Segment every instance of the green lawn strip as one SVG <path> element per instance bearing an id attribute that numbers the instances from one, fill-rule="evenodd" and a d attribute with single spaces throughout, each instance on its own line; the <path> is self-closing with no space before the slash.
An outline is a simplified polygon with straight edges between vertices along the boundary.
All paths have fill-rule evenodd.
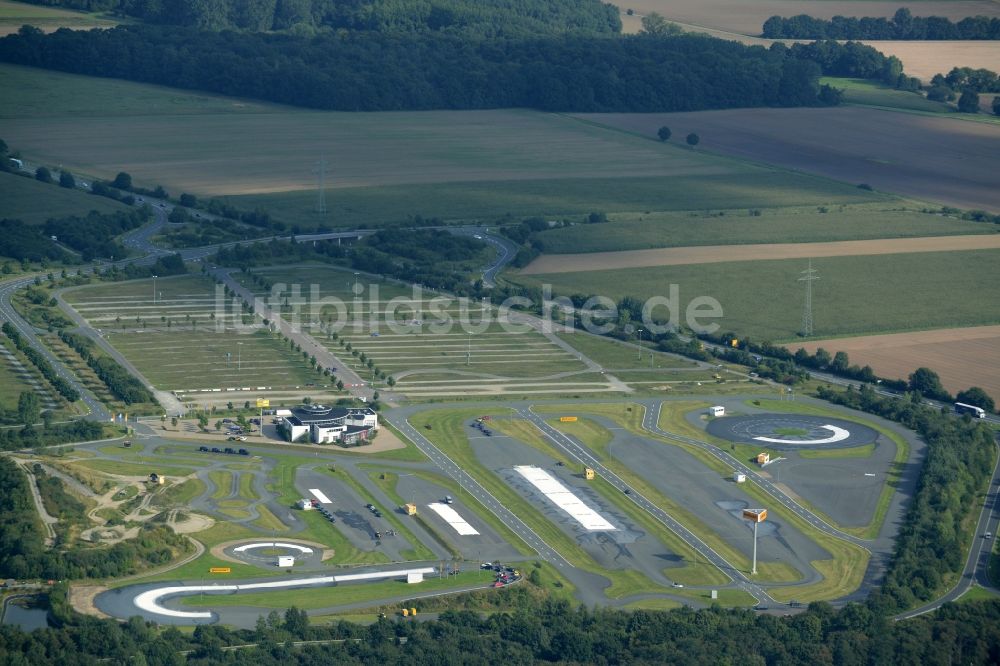
<path id="1" fill-rule="evenodd" d="M 487 587 L 494 579 L 492 572 L 472 570 L 442 578 L 428 575 L 422 583 L 411 584 L 398 580 L 371 582 L 357 582 L 340 585 L 327 585 L 310 588 L 241 594 L 211 595 L 193 595 L 183 598 L 182 605 L 209 608 L 216 607 L 245 606 L 282 609 L 294 606 L 301 609 L 311 609 L 385 599 L 408 595 L 418 596 L 425 593 L 453 590 L 482 585 Z"/>
<path id="2" fill-rule="evenodd" d="M 397 512 L 398 507 L 383 507 L 381 502 L 372 497 L 369 491 L 357 480 L 340 468 L 333 472 L 329 468 L 321 467 L 316 469 L 350 486 L 362 499 L 366 499 L 380 509 L 384 519 L 392 525 L 413 547 L 399 552 L 413 561 L 422 560 L 432 560 L 436 558 L 433 552 L 417 538 L 413 532 L 399 520 Z"/>
<path id="3" fill-rule="evenodd" d="M 875 448 L 875 443 L 866 445 L 847 448 L 830 449 L 826 450 L 822 449 L 805 449 L 798 451 L 798 455 L 802 458 L 807 459 L 832 459 L 855 458 L 868 458 L 873 455 Z"/>
<path id="4" fill-rule="evenodd" d="M 611 503 L 649 534 L 654 535 L 674 553 L 681 557 L 686 564 L 682 567 L 662 569 L 664 575 L 669 579 L 687 584 L 725 584 L 729 579 L 713 565 L 705 560 L 678 536 L 643 510 L 627 499 L 605 479 L 598 477 L 591 483 L 605 500 Z M 499 419 L 493 422 L 495 428 L 534 448 L 573 469 L 579 469 L 579 463 L 548 442 L 541 431 L 530 422 L 522 419 L 505 420 Z M 627 594 L 617 594 L 621 598 Z"/>
<path id="5" fill-rule="evenodd" d="M 530 555 L 535 552 L 489 510 L 484 507 L 469 493 L 452 479 L 444 475 L 424 470 L 408 470 L 405 472 L 450 491 L 451 495 L 459 500 L 467 507 L 476 513 L 482 520 L 488 524 L 509 544 L 513 546 L 523 555 Z M 359 468 L 366 469 L 375 467 L 367 464 L 360 464 Z"/>
<path id="6" fill-rule="evenodd" d="M 116 456 L 128 456 L 137 455 L 143 451 L 144 447 L 143 443 L 133 440 L 131 445 L 129 448 L 125 448 L 122 443 L 110 444 L 98 447 L 99 451 L 106 454 Z"/>
<path id="7" fill-rule="evenodd" d="M 239 475 L 239 496 L 248 500 L 254 500 L 259 498 L 253 488 L 254 475 L 248 473 Z"/>
<path id="8" fill-rule="evenodd" d="M 1000 593 L 989 589 L 984 588 L 977 584 L 973 584 L 968 591 L 956 600 L 956 603 L 966 603 L 984 601 L 995 601 L 1000 600 Z"/>
<path id="9" fill-rule="evenodd" d="M 144 464 L 139 464 L 101 459 L 94 459 L 71 463 L 72 466 L 78 466 L 108 474 L 127 476 L 140 476 L 147 477 L 154 472 L 160 475 L 183 477 L 192 474 L 194 470 L 190 468 L 172 467 L 160 465 L 152 462 Z"/>
<path id="10" fill-rule="evenodd" d="M 694 362 L 675 355 L 670 355 L 660 352 L 654 352 L 646 348 L 640 350 L 634 347 L 612 339 L 582 332 L 556 334 L 560 339 L 574 347 L 584 355 L 607 369 L 644 369 L 650 367 L 649 356 L 653 354 L 656 368 L 685 368 L 696 366 Z"/>
<path id="11" fill-rule="evenodd" d="M 659 610 L 663 611 L 670 610 L 674 610 L 683 607 L 684 604 L 676 600 L 664 598 L 651 598 L 631 602 L 622 606 L 623 609 L 638 610 Z"/>
<path id="12" fill-rule="evenodd" d="M 666 591 L 670 589 L 655 584 L 646 577 L 630 572 L 607 570 L 597 564 L 576 541 L 564 533 L 537 509 L 483 466 L 475 456 L 470 447 L 466 436 L 467 422 L 481 415 L 506 416 L 510 413 L 502 409 L 486 409 L 474 408 L 425 411 L 412 416 L 410 422 L 419 429 L 443 451 L 536 533 L 543 540 L 576 567 L 608 578 L 618 596 L 628 595 L 627 591 L 639 585 L 638 589 Z M 605 594 L 611 595 L 611 590 L 606 590 Z"/>
<path id="13" fill-rule="evenodd" d="M 608 447 L 613 439 L 613 434 L 602 425 L 591 419 L 584 417 L 577 417 L 577 421 L 562 421 L 558 418 L 547 419 L 546 422 L 580 441 L 596 454 L 595 457 L 602 462 L 609 459 Z"/>
<path id="14" fill-rule="evenodd" d="M 770 510 L 775 516 L 779 516 L 829 552 L 833 559 L 812 561 L 811 565 L 824 576 L 824 581 L 804 588 L 796 587 L 790 589 L 806 591 L 801 595 L 788 597 L 807 600 L 806 594 L 814 594 L 809 599 L 836 598 L 857 589 L 861 582 L 870 552 L 819 531 L 793 513 L 787 513 L 776 507 Z M 627 412 L 627 404 L 608 404 L 598 408 L 605 415 L 615 419 L 634 434 L 683 448 L 709 467 L 727 478 L 731 472 L 730 468 L 717 459 L 696 447 L 663 439 L 649 432 L 636 427 L 642 420 L 641 405 L 631 405 L 632 409 Z M 789 570 L 794 571 L 790 566 L 780 563 L 758 563 L 758 581 L 778 580 L 775 575 L 787 575 Z M 745 571 L 749 571 L 749 560 L 737 551 L 733 560 L 725 554 L 733 550 L 715 537 L 712 542 L 705 541 L 735 566 L 745 566 Z M 772 498 L 754 482 L 744 484 L 743 490 L 766 506 L 772 505 Z M 636 487 L 648 497 L 671 505 L 664 496 L 652 489 L 648 495 L 637 480 Z M 702 526 L 696 519 L 685 522 L 688 529 Z M 704 540 L 704 531 L 691 530 Z M 725 551 L 715 546 L 714 542 L 720 542 Z M 664 402 L 664 406 L 685 404 Z M 620 475 L 619 470 L 611 468 Z"/>
<path id="15" fill-rule="evenodd" d="M 162 505 L 179 507 L 183 507 L 190 503 L 190 501 L 202 494 L 206 488 L 206 484 L 199 479 L 193 478 L 170 486 L 160 493 L 157 499 L 157 503 Z"/>
<path id="16" fill-rule="evenodd" d="M 275 534 L 287 531 L 287 527 L 276 517 L 266 505 L 259 504 L 255 507 L 260 517 L 251 523 L 254 526 L 264 530 L 272 530 Z"/>
<path id="17" fill-rule="evenodd" d="M 215 489 L 211 496 L 212 500 L 220 500 L 230 495 L 232 490 L 232 473 L 224 470 L 211 470 L 208 474 L 210 481 L 214 484 Z"/>
<path id="18" fill-rule="evenodd" d="M 224 515 L 237 520 L 243 520 L 249 518 L 251 515 L 249 511 L 241 508 L 235 508 L 223 507 L 218 509 L 218 512 Z"/>
<path id="19" fill-rule="evenodd" d="M 892 441 L 895 445 L 895 454 L 878 499 L 872 520 L 867 526 L 857 528 L 837 527 L 850 534 L 866 539 L 875 538 L 880 531 L 896 487 L 900 481 L 903 468 L 909 458 L 910 450 L 909 444 L 903 436 L 877 423 L 845 413 L 812 405 L 785 401 L 769 400 L 760 400 L 760 406 L 770 410 L 832 417 L 850 421 L 872 428 Z M 831 524 L 837 524 L 814 507 L 809 507 Z M 797 497 L 797 502 L 806 503 Z M 874 443 L 870 448 L 874 452 Z M 867 449 L 867 446 L 856 448 Z M 848 452 L 853 449 L 843 449 Z"/>
<path id="20" fill-rule="evenodd" d="M 372 564 L 388 562 L 388 556 L 378 551 L 366 551 L 356 548 L 339 530 L 316 511 L 302 511 L 300 518 L 307 526 L 306 530 L 296 533 L 297 537 L 325 544 L 334 551 L 334 556 L 326 562 L 332 564 L 346 565 L 355 564 Z M 277 503 L 291 507 L 301 496 L 294 483 L 296 469 L 301 465 L 314 464 L 314 459 L 288 455 L 274 456 L 278 462 L 271 473 L 272 483 L 267 487 L 278 494 Z"/>

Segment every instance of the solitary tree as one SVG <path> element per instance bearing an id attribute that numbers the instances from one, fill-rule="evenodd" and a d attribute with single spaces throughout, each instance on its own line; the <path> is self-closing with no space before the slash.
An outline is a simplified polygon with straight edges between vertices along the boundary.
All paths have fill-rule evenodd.
<path id="1" fill-rule="evenodd" d="M 958 102 L 958 110 L 963 113 L 978 113 L 979 107 L 979 95 L 975 92 L 967 88 L 961 95 Z"/>
<path id="2" fill-rule="evenodd" d="M 39 413 L 40 409 L 37 395 L 34 392 L 26 391 L 20 393 L 18 404 L 18 416 L 21 423 L 26 425 L 30 425 L 36 423 L 39 417 Z"/>
<path id="3" fill-rule="evenodd" d="M 661 126 L 658 131 L 658 136 L 661 141 L 665 142 L 669 140 L 672 134 L 671 130 L 665 126 Z"/>
<path id="4" fill-rule="evenodd" d="M 47 183 L 51 183 L 53 179 L 52 178 L 51 171 L 47 167 L 41 166 L 36 169 L 35 178 L 39 181 Z"/>
<path id="5" fill-rule="evenodd" d="M 689 133 L 686 138 L 686 142 L 689 146 L 693 147 L 697 145 L 700 141 L 700 137 L 695 133 Z"/>
<path id="6" fill-rule="evenodd" d="M 977 406 L 991 412 L 995 411 L 995 402 L 982 388 L 976 387 L 972 387 L 964 391 L 961 391 L 956 394 L 956 401 Z"/>
<path id="7" fill-rule="evenodd" d="M 656 12 L 652 12 L 641 19 L 642 32 L 650 35 L 661 36 L 667 36 L 679 34 L 683 31 L 674 23 L 667 21 L 663 16 Z"/>
<path id="8" fill-rule="evenodd" d="M 909 376 L 909 389 L 913 391 L 918 392 L 923 396 L 928 398 L 947 401 L 950 400 L 950 396 L 944 388 L 937 373 L 925 367 L 921 367 Z"/>
<path id="9" fill-rule="evenodd" d="M 76 182 L 74 177 L 70 171 L 64 170 L 60 173 L 59 184 L 60 186 L 65 188 L 72 189 L 76 187 Z"/>
<path id="10" fill-rule="evenodd" d="M 123 190 L 131 190 L 132 186 L 132 179 L 129 173 L 123 172 L 119 172 L 113 182 L 112 185 L 116 188 Z"/>

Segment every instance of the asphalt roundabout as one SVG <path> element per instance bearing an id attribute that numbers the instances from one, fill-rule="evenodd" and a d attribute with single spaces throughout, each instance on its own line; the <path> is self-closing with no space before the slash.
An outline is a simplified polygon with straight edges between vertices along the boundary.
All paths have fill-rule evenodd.
<path id="1" fill-rule="evenodd" d="M 877 440 L 878 432 L 872 428 L 850 421 L 822 416 L 787 414 L 774 414 L 722 417 L 711 420 L 706 427 L 708 433 L 718 438 L 737 443 L 755 444 L 767 448 L 788 451 L 807 449 L 826 449 L 849 448 L 871 444 Z"/>

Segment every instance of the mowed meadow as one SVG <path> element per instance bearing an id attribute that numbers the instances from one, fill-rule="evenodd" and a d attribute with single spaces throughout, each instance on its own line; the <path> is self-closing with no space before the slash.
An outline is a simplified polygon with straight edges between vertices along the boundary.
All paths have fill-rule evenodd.
<path id="1" fill-rule="evenodd" d="M 1000 280 L 1000 250 L 959 251 L 813 258 L 812 264 L 820 278 L 813 283 L 813 305 L 816 337 L 830 337 L 963 326 L 978 326 L 1000 323 L 1000 300 L 987 298 L 985 286 Z M 536 275 L 515 277 L 518 282 L 533 286 L 548 284 L 559 294 L 595 294 L 617 299 L 627 295 L 644 299 L 654 296 L 669 296 L 670 284 L 679 286 L 682 326 L 685 305 L 698 296 L 708 296 L 720 301 L 724 316 L 716 321 L 723 331 L 734 331 L 744 336 L 775 341 L 794 341 L 801 325 L 805 291 L 798 279 L 810 260 L 803 259 L 744 261 Z"/>
<path id="2" fill-rule="evenodd" d="M 0 86 L 20 93 L 0 101 L 7 143 L 38 162 L 65 165 L 78 173 L 107 178 L 124 169 L 140 184 L 163 184 L 170 192 L 220 196 L 243 208 L 263 207 L 283 221 L 305 228 L 319 226 L 367 226 L 404 221 L 416 215 L 446 219 L 495 219 L 507 215 L 563 215 L 605 212 L 837 204 L 877 201 L 885 198 L 843 184 L 688 149 L 556 114 L 520 110 L 353 113 L 313 112 L 125 82 L 78 76 L 0 65 Z M 317 160 L 328 161 L 325 181 L 328 216 L 316 215 Z"/>

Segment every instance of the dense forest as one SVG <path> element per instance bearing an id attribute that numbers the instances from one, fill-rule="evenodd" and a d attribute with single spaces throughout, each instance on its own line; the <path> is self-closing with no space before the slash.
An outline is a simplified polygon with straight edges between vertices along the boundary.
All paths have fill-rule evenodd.
<path id="1" fill-rule="evenodd" d="M 597 0 L 211 0 L 27 0 L 38 4 L 90 11 L 108 12 L 159 24 L 188 26 L 208 30 L 242 30 L 255 32 L 288 30 L 300 34 L 334 30 L 394 32 L 441 31 L 483 36 L 515 35 L 528 33 L 547 34 L 574 32 L 599 34 L 620 32 L 621 24 L 617 7 Z"/>
<path id="2" fill-rule="evenodd" d="M 900 8 L 891 19 L 884 18 L 835 16 L 830 20 L 819 19 L 806 15 L 788 17 L 772 16 L 763 25 L 762 37 L 775 39 L 903 40 L 1000 40 L 1000 18 L 983 16 L 967 17 L 955 24 L 947 18 L 937 16 L 913 17 L 909 9 Z"/>
<path id="3" fill-rule="evenodd" d="M 470 271 L 482 263 L 487 245 L 482 241 L 441 230 L 425 229 L 395 229 L 379 231 L 350 246 L 342 245 L 334 241 L 319 241 L 312 243 L 301 243 L 275 240 L 221 248 L 213 258 L 214 263 L 247 268 L 292 260 L 296 262 L 317 261 L 338 264 L 369 273 L 386 276 L 436 289 L 447 290 L 460 295 L 468 295 L 474 288 L 468 277 Z"/>
<path id="4" fill-rule="evenodd" d="M 200 32 L 184 28 L 129 26 L 106 30 L 80 31 L 60 30 L 48 35 L 30 26 L 0 40 L 0 60 L 82 74 L 113 77 L 325 109 L 352 111 L 525 107 L 554 111 L 682 111 L 715 108 L 836 104 L 837 92 L 817 81 L 821 74 L 860 77 L 881 76 L 888 60 L 872 48 L 831 42 L 821 49 L 753 47 L 700 35 L 604 37 L 569 35 L 558 37 L 479 40 L 444 34 L 345 33 L 305 38 L 290 35 Z"/>

